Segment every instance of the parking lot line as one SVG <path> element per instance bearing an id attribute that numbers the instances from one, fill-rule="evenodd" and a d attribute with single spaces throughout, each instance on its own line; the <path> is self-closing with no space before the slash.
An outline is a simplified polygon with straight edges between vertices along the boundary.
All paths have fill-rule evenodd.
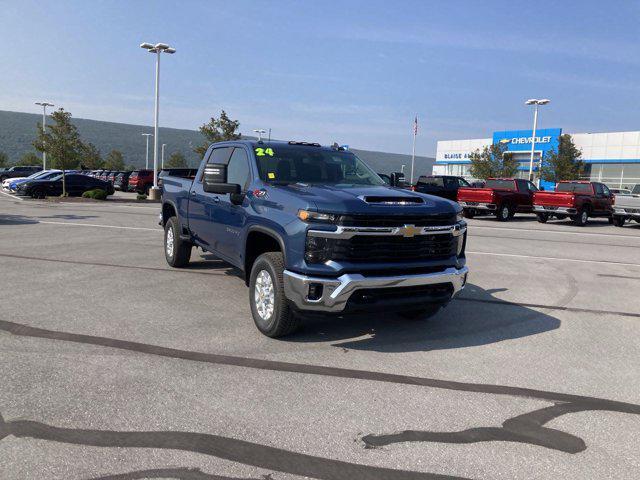
<path id="1" fill-rule="evenodd" d="M 507 230 L 513 232 L 521 231 L 525 232 L 546 233 L 570 235 L 591 236 L 596 236 L 617 237 L 615 238 L 624 237 L 636 238 L 640 240 L 640 236 L 636 235 L 626 234 L 623 233 L 619 234 L 597 233 L 591 232 L 571 232 L 552 229 L 554 230 L 546 229 L 533 229 L 512 227 L 514 228 L 491 226 L 486 226 L 474 224 L 470 224 L 471 229 L 488 229 Z"/>
<path id="2" fill-rule="evenodd" d="M 536 259 L 560 261 L 576 262 L 583 263 L 590 263 L 611 265 L 615 265 L 636 267 L 640 267 L 640 264 L 618 262 L 612 261 L 589 260 L 577 259 L 554 257 L 536 256 L 516 254 L 486 252 L 470 251 L 466 251 L 467 254 L 485 255 L 494 256 L 499 256 L 519 258 Z"/>
<path id="3" fill-rule="evenodd" d="M 0 189 L 0 193 L 7 196 L 20 201 L 23 201 L 24 199 L 8 193 L 1 190 Z"/>
<path id="4" fill-rule="evenodd" d="M 140 230 L 147 231 L 162 232 L 163 230 L 159 228 L 136 227 L 120 226 L 111 225 L 89 224 L 85 223 L 65 222 L 43 221 L 38 221 L 38 223 L 45 224 L 73 226 L 95 227 L 102 228 L 109 228 L 131 230 Z"/>

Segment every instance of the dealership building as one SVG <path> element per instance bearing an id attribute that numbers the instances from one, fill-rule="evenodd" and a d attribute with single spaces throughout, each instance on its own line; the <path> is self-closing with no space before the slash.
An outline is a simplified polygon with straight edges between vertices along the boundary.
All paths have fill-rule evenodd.
<path id="1" fill-rule="evenodd" d="M 576 147 L 581 150 L 585 168 L 583 179 L 602 182 L 613 188 L 622 188 L 640 184 L 640 131 L 593 133 L 569 133 Z M 532 139 L 532 130 L 495 131 L 491 138 L 437 141 L 436 163 L 433 168 L 433 175 L 458 175 L 472 180 L 470 173 L 470 154 L 493 143 L 502 143 L 508 146 L 507 151 L 511 152 L 519 163 L 517 177 L 528 178 Z M 557 149 L 560 135 L 564 133 L 561 128 L 537 129 L 534 147 L 534 171 L 537 172 L 540 160 L 546 153 Z"/>

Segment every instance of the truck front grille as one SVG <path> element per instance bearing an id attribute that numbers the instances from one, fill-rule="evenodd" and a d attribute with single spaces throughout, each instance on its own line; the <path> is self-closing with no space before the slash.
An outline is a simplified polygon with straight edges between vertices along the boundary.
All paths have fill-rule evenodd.
<path id="1" fill-rule="evenodd" d="M 419 235 L 408 238 L 400 236 L 357 236 L 347 239 L 327 239 L 329 248 L 331 252 L 331 259 L 338 261 L 361 262 L 398 262 L 446 259 L 456 254 L 457 239 L 449 234 L 438 234 L 436 235 Z"/>
<path id="2" fill-rule="evenodd" d="M 440 215 L 361 215 L 341 215 L 337 221 L 337 225 L 346 226 L 375 227 L 395 227 L 407 225 L 423 226 L 452 225 L 456 223 L 456 214 L 442 214 Z"/>

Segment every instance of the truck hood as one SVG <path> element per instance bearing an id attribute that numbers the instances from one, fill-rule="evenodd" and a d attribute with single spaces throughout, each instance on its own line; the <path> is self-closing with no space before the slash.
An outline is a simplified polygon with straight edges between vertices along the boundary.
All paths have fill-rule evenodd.
<path id="1" fill-rule="evenodd" d="M 374 186 L 368 187 L 362 186 L 346 187 L 331 185 L 315 185 L 293 184 L 276 187 L 295 197 L 316 206 L 318 211 L 340 214 L 433 214 L 454 213 L 460 209 L 456 203 L 442 198 L 402 189 L 383 186 Z"/>

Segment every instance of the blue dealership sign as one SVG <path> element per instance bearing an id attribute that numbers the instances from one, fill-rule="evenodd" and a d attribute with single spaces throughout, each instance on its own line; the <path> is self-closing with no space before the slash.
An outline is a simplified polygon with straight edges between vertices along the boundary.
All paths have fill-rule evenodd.
<path id="1" fill-rule="evenodd" d="M 514 152 L 525 152 L 531 150 L 532 138 L 532 130 L 515 130 L 511 131 L 499 131 L 493 133 L 493 143 L 501 143 L 509 145 L 507 151 Z M 541 151 L 543 155 L 547 152 L 553 150 L 557 150 L 559 142 L 559 138 L 562 133 L 562 128 L 552 128 L 548 129 L 540 129 L 536 131 L 535 148 L 536 151 Z"/>

